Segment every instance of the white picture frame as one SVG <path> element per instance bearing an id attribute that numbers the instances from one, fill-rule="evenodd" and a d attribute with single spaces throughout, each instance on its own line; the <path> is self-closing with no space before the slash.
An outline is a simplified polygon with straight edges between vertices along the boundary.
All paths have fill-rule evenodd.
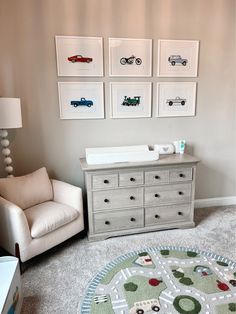
<path id="1" fill-rule="evenodd" d="M 151 117 L 151 108 L 152 86 L 152 82 L 110 82 L 110 92 L 111 114 L 111 118 L 123 119 L 128 118 L 146 118 Z"/>
<path id="2" fill-rule="evenodd" d="M 158 40 L 158 53 L 157 72 L 157 76 L 162 77 L 198 77 L 198 64 L 199 44 L 199 40 Z"/>
<path id="3" fill-rule="evenodd" d="M 152 39 L 145 39 L 123 38 L 109 38 L 109 76 L 114 77 L 150 77 L 152 74 Z"/>
<path id="4" fill-rule="evenodd" d="M 57 72 L 58 76 L 95 76 L 99 77 L 103 76 L 103 39 L 100 37 L 91 37 L 69 36 L 55 36 L 56 49 L 57 65 Z"/>
<path id="5" fill-rule="evenodd" d="M 156 113 L 156 117 L 164 117 L 191 116 L 195 116 L 196 99 L 196 95 L 197 83 L 195 82 L 158 82 L 157 85 L 157 96 Z"/>
<path id="6" fill-rule="evenodd" d="M 58 82 L 59 110 L 60 108 L 60 119 L 104 119 L 104 89 L 103 82 Z"/>

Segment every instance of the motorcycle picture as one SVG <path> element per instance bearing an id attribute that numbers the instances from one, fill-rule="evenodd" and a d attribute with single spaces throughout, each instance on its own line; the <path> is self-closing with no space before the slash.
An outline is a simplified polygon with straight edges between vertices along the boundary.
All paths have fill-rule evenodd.
<path id="1" fill-rule="evenodd" d="M 123 65 L 129 64 L 128 65 L 134 64 L 135 61 L 136 65 L 141 65 L 142 61 L 142 59 L 140 58 L 136 58 L 133 54 L 132 56 L 127 58 L 123 57 L 120 59 L 120 63 Z"/>

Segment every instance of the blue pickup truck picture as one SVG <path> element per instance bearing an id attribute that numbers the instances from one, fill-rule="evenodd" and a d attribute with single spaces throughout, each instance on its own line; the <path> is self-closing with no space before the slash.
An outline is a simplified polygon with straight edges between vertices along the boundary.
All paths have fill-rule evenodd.
<path id="1" fill-rule="evenodd" d="M 180 56 L 182 55 L 171 55 L 170 57 L 169 55 L 168 61 L 172 66 L 179 65 L 181 65 L 186 66 L 188 61 L 187 59 L 184 59 Z"/>
<path id="2" fill-rule="evenodd" d="M 75 107 L 81 106 L 85 106 L 89 107 L 93 106 L 93 101 L 91 100 L 87 100 L 83 97 L 82 96 L 80 100 L 73 101 L 75 100 L 71 101 L 71 105 Z"/>

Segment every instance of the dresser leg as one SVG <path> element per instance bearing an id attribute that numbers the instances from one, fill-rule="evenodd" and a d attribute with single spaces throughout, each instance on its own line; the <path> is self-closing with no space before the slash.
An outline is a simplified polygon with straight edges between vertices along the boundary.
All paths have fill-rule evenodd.
<path id="1" fill-rule="evenodd" d="M 109 238 L 109 236 L 99 235 L 88 234 L 88 241 L 90 242 L 101 241 L 105 240 Z"/>
<path id="2" fill-rule="evenodd" d="M 196 224 L 194 223 L 196 222 L 190 222 L 186 224 L 179 227 L 177 228 L 179 229 L 183 229 L 194 228 Z"/>

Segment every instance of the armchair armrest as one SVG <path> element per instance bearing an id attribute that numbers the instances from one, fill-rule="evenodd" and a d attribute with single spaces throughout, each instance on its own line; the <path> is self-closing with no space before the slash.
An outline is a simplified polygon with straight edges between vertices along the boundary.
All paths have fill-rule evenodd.
<path id="1" fill-rule="evenodd" d="M 19 247 L 25 248 L 32 240 L 27 220 L 23 210 L 21 208 L 0 196 L 0 244 L 3 248 L 9 252 L 14 255 L 15 253 L 15 243 L 19 243 Z"/>
<path id="2" fill-rule="evenodd" d="M 67 205 L 68 205 L 79 211 L 82 216 L 83 214 L 83 205 L 82 192 L 81 188 L 75 186 L 64 182 L 53 179 L 50 181 L 52 182 L 53 190 L 53 196 L 54 194 L 53 201 Z"/>

